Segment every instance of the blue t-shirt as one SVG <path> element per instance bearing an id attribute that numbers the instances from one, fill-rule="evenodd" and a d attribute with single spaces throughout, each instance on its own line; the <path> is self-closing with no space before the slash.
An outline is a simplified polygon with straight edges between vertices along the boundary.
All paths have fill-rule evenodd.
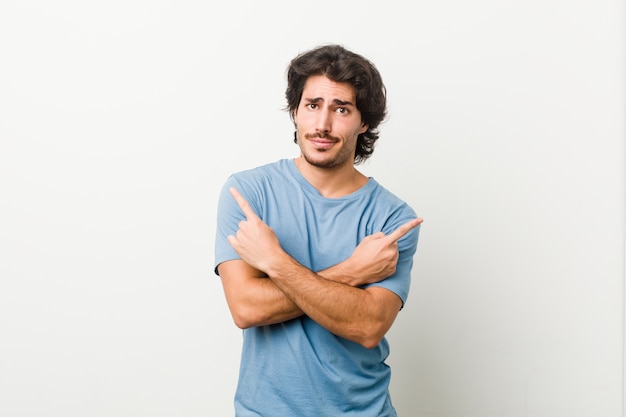
<path id="1" fill-rule="evenodd" d="M 396 415 L 389 396 L 390 370 L 385 361 L 389 353 L 388 341 L 384 338 L 376 348 L 369 349 L 333 334 L 306 316 L 272 325 L 255 327 L 244 330 L 239 380 L 235 397 L 236 417 L 328 417 L 333 416 L 392 417 Z M 417 217 L 413 209 L 371 178 L 357 191 L 340 198 L 324 198 L 298 171 L 292 158 L 284 160 L 234 174 L 226 182 L 219 197 L 215 255 L 215 267 L 226 260 L 241 259 L 227 241 L 227 236 L 236 234 L 239 222 L 245 217 L 228 190 L 232 186 L 238 189 L 258 216 L 274 230 L 284 250 L 302 265 L 316 272 L 346 260 L 365 236 L 382 231 L 387 235 L 409 220 Z M 419 235 L 419 226 L 398 240 L 399 258 L 395 274 L 380 282 L 371 285 L 383 287 L 397 294 L 405 302 L 409 293 L 411 269 Z"/>

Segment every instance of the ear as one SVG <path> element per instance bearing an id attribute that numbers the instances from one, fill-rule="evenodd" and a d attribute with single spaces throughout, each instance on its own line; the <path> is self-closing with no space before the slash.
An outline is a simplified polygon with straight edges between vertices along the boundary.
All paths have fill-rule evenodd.
<path id="1" fill-rule="evenodd" d="M 359 134 L 361 134 L 367 131 L 369 127 L 368 125 L 363 123 L 361 128 L 359 132 Z"/>

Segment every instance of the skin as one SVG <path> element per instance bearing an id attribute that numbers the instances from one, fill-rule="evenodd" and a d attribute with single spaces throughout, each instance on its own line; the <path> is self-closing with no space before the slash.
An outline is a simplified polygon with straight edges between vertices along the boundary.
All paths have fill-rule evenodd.
<path id="1" fill-rule="evenodd" d="M 410 220 L 389 235 L 381 232 L 365 237 L 348 259 L 323 271 L 311 271 L 300 264 L 283 250 L 273 230 L 259 218 L 239 192 L 234 188 L 229 190 L 247 218 L 240 223 L 237 233 L 227 239 L 242 259 L 224 262 L 218 266 L 228 304 L 236 324 L 241 328 L 279 323 L 305 314 L 334 334 L 360 344 L 367 348 L 375 347 L 390 328 L 401 306 L 401 299 L 394 293 L 381 287 L 357 288 L 357 286 L 380 281 L 394 273 L 398 258 L 397 240 L 424 221 L 420 218 Z M 357 136 L 367 130 L 355 105 L 355 92 L 349 84 L 337 83 L 323 76 L 311 76 L 305 85 L 300 105 L 294 114 L 301 154 L 295 161 L 297 169 L 325 197 L 336 198 L 353 192 L 367 183 L 367 177 L 356 170 L 353 163 Z"/>

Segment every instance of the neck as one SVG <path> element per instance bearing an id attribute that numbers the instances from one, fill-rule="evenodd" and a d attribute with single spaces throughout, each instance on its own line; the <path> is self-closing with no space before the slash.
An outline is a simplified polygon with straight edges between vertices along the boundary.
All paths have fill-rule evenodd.
<path id="1" fill-rule="evenodd" d="M 368 178 L 360 172 L 352 165 L 344 165 L 332 168 L 322 168 L 314 166 L 306 162 L 306 160 L 301 156 L 294 160 L 296 167 L 306 180 L 318 190 L 322 196 L 329 198 L 338 198 L 349 194 L 359 189 L 367 183 Z"/>

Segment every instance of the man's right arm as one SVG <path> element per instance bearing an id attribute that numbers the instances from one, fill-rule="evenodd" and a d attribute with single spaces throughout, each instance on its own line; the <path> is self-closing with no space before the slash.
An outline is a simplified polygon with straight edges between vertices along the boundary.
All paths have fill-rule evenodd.
<path id="1" fill-rule="evenodd" d="M 228 305 L 235 323 L 239 327 L 243 329 L 251 327 L 278 323 L 301 316 L 303 312 L 295 303 L 282 292 L 272 280 L 268 279 L 265 273 L 252 267 L 242 260 L 231 260 L 221 263 L 218 267 Z M 381 232 L 366 237 L 357 247 L 351 256 L 342 262 L 317 273 L 321 278 L 355 287 L 380 281 L 394 274 L 398 258 L 398 251 L 395 245 L 390 246 L 382 239 L 385 235 Z"/>

